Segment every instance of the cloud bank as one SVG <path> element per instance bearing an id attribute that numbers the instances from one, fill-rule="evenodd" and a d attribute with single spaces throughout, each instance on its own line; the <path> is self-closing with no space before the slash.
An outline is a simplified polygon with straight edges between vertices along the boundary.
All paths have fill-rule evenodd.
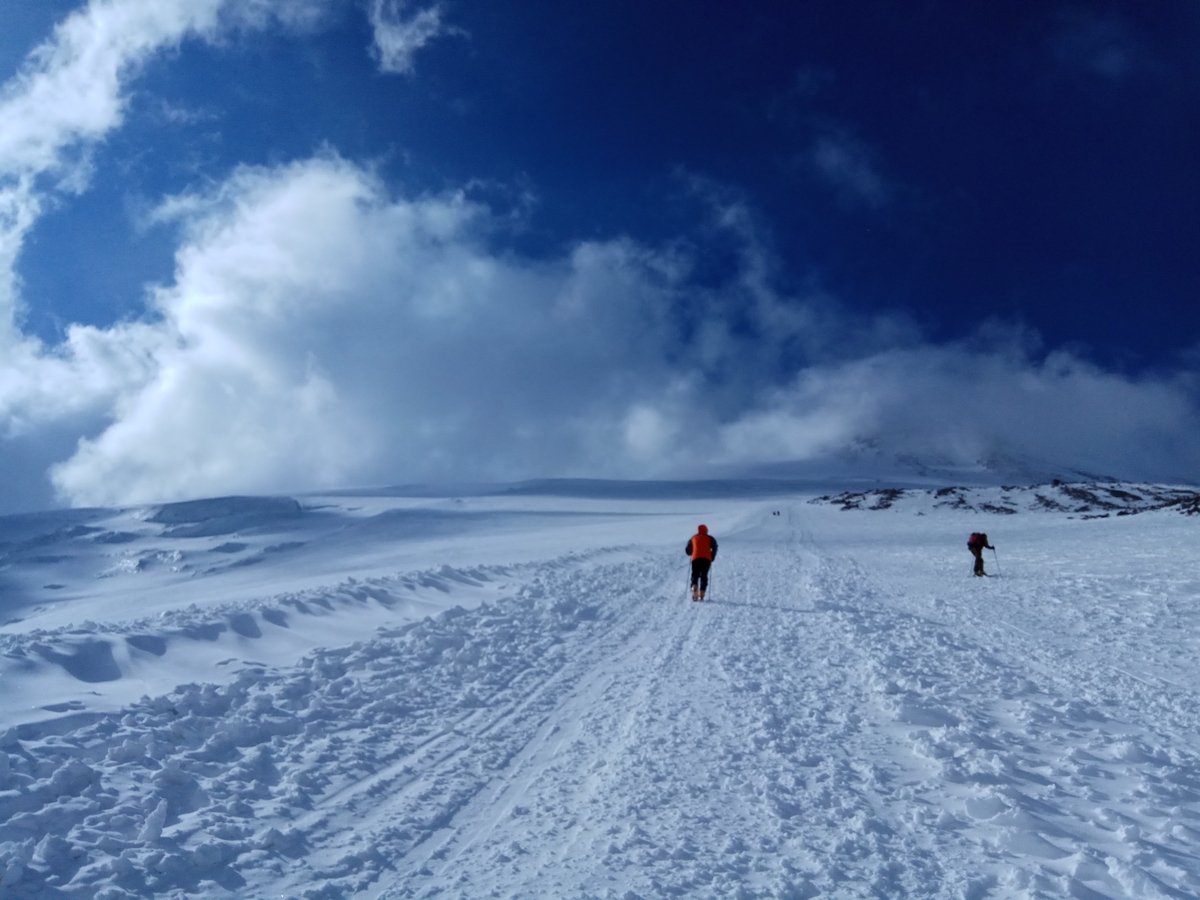
<path id="1" fill-rule="evenodd" d="M 778 296 L 763 279 L 760 250 L 751 244 L 735 279 L 708 289 L 693 284 L 688 254 L 618 241 L 580 243 L 558 260 L 534 262 L 490 249 L 504 224 L 460 193 L 397 199 L 368 169 L 328 155 L 276 168 L 241 170 L 212 192 L 171 199 L 158 213 L 184 226 L 174 282 L 155 291 L 147 320 L 106 329 L 74 328 L 65 346 L 25 358 L 25 376 L 5 401 L 10 424 L 22 408 L 56 421 L 105 402 L 112 420 L 51 470 L 59 495 L 75 504 L 117 504 L 236 492 L 267 492 L 402 480 L 507 479 L 543 475 L 668 476 L 827 456 L 859 441 L 881 443 L 894 453 L 969 464 L 999 453 L 1025 454 L 1104 472 L 1181 478 L 1198 460 L 1196 404 L 1182 379 L 1125 379 L 1061 352 L 1035 362 L 1019 335 L 998 334 L 982 346 L 922 344 L 892 324 L 853 322 L 816 302 Z M 859 332 L 861 353 L 830 359 L 829 333 Z M 781 359 L 817 358 L 781 380 L 773 375 Z"/>
<path id="2" fill-rule="evenodd" d="M 1025 335 L 996 328 L 964 343 L 930 344 L 899 317 L 855 318 L 824 297 L 782 294 L 744 204 L 713 196 L 713 228 L 740 249 L 737 271 L 716 285 L 696 274 L 704 248 L 645 246 L 628 239 L 578 242 L 554 259 L 529 259 L 507 250 L 508 221 L 463 192 L 400 196 L 369 168 L 329 152 L 278 166 L 236 170 L 220 185 L 163 200 L 155 217 L 180 231 L 174 278 L 151 289 L 144 317 L 105 328 L 72 326 L 60 346 L 45 346 L 22 332 L 15 260 L 48 197 L 87 186 L 86 149 L 120 124 L 127 81 L 150 54 L 191 36 L 215 38 L 227 27 L 264 27 L 281 19 L 267 2 L 95 2 L 63 24 L 0 97 L 0 428 L 0 460 L 23 479 L 40 468 L 64 503 L 118 505 L 240 492 L 268 492 L 425 480 L 500 480 L 546 476 L 673 477 L 824 458 L 867 444 L 884 453 L 963 465 L 1011 455 L 1128 478 L 1193 479 L 1200 459 L 1200 420 L 1191 373 L 1134 378 L 1108 372 L 1066 352 L 1040 354 Z"/>

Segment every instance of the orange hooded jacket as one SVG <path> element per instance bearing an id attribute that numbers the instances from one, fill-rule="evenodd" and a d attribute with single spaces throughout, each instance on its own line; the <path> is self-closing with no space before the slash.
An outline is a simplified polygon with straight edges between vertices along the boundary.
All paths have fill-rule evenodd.
<path id="1" fill-rule="evenodd" d="M 717 552 L 717 541 L 708 534 L 706 526 L 700 525 L 697 534 L 690 539 L 685 550 L 690 556 L 692 560 L 706 559 L 710 561 L 714 560 Z"/>

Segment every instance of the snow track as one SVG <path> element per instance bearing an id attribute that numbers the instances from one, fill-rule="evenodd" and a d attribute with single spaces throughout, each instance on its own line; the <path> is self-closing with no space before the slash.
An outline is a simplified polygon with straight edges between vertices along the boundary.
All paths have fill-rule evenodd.
<path id="1" fill-rule="evenodd" d="M 883 580 L 864 567 L 871 557 L 827 550 L 793 526 L 791 513 L 752 540 L 724 539 L 709 602 L 686 601 L 683 560 L 650 552 L 575 556 L 515 569 L 499 601 L 445 612 L 343 648 L 316 651 L 292 670 L 248 666 L 226 687 L 195 685 L 58 732 L 8 731 L 0 753 L 0 855 L 4 898 L 256 897 L 260 898 L 559 897 L 919 897 L 978 900 L 987 897 L 1179 898 L 1200 896 L 1200 768 L 1192 692 L 1164 701 L 1162 676 L 1122 671 L 1121 660 L 1063 649 L 1062 623 L 1084 624 L 1046 599 L 1047 583 L 971 580 L 943 596 Z M 1101 572 L 1094 587 L 1125 597 Z"/>

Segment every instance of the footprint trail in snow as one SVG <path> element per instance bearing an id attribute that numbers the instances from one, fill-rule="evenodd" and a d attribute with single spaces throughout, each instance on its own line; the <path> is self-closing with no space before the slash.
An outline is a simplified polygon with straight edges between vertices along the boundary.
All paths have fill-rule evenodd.
<path id="1" fill-rule="evenodd" d="M 914 591 L 864 569 L 865 555 L 825 550 L 809 533 L 790 530 L 791 513 L 766 540 L 723 539 L 709 602 L 686 601 L 682 560 L 648 551 L 618 561 L 572 556 L 516 568 L 507 595 L 469 610 L 456 608 L 346 647 L 314 651 L 296 668 L 248 667 L 226 686 L 190 685 L 72 729 L 7 731 L 0 749 L 0 842 L 4 898 L 257 897 L 329 898 L 488 897 L 1036 897 L 1175 898 L 1200 896 L 1200 773 L 1193 691 L 1156 706 L 1159 682 L 1119 672 L 1099 654 L 1064 654 L 1058 633 L 1019 630 L 994 612 L 1028 603 L 1053 616 L 1040 587 L 1013 579 L 972 595 Z"/>

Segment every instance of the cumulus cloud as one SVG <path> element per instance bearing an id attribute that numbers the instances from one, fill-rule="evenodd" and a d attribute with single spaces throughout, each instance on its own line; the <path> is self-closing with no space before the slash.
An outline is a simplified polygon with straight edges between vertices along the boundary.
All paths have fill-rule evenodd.
<path id="1" fill-rule="evenodd" d="M 327 155 L 277 168 L 245 168 L 210 193 L 173 199 L 159 214 L 179 218 L 185 229 L 174 282 L 153 294 L 155 320 L 106 330 L 76 329 L 57 357 L 32 360 L 63 380 L 43 389 L 47 400 L 87 383 L 116 396 L 109 422 L 52 471 L 61 496 L 77 504 L 131 503 L 243 491 L 260 492 L 403 480 L 504 479 L 546 475 L 668 476 L 829 456 L 865 440 L 899 454 L 971 464 L 1005 452 L 1121 474 L 1179 477 L 1199 461 L 1196 405 L 1182 381 L 1124 378 L 1060 352 L 1039 360 L 1018 336 L 999 334 L 982 344 L 926 345 L 894 327 L 856 320 L 820 303 L 778 296 L 763 273 L 762 248 L 748 245 L 741 273 L 724 284 L 702 288 L 693 283 L 688 255 L 622 240 L 582 243 L 557 260 L 535 262 L 491 249 L 503 223 L 461 193 L 397 198 L 367 168 Z M 861 331 L 855 353 L 836 358 L 827 344 L 828 333 Z M 789 353 L 801 361 L 783 379 L 772 374 Z M 739 224 L 738 210 L 726 210 L 725 226 Z"/>
<path id="2" fill-rule="evenodd" d="M 10 440 L 41 446 L 32 432 L 39 428 L 59 428 L 64 416 L 94 420 L 130 381 L 144 376 L 151 361 L 143 325 L 127 325 L 106 331 L 72 326 L 62 346 L 48 349 L 19 330 L 22 308 L 16 263 L 25 239 L 56 192 L 78 192 L 87 187 L 89 148 L 121 124 L 125 103 L 123 87 L 135 70 L 160 49 L 176 44 L 190 34 L 211 35 L 217 28 L 222 0 L 164 0 L 152 3 L 135 0 L 91 2 L 65 19 L 28 57 L 19 73 L 0 89 L 0 433 Z"/>
<path id="3" fill-rule="evenodd" d="M 192 37 L 214 40 L 230 28 L 260 28 L 275 23 L 294 28 L 313 24 L 326 0 L 93 0 L 64 19 L 47 39 L 30 53 L 18 73 L 0 88 L 0 431 L 8 440 L 5 464 L 13 466 L 16 442 L 28 447 L 61 446 L 63 416 L 77 416 L 77 423 L 106 414 L 124 386 L 142 376 L 152 360 L 147 329 L 134 323 L 105 331 L 72 326 L 63 345 L 51 349 L 21 332 L 22 300 L 15 266 L 27 236 L 57 195 L 82 192 L 89 182 L 91 149 L 122 123 L 127 100 L 125 87 L 141 66 L 157 53 Z M 53 430 L 58 437 L 49 444 L 30 433 L 37 428 Z"/>
<path id="4" fill-rule="evenodd" d="M 149 369 L 130 373 L 116 404 L 114 423 L 54 470 L 54 483 L 73 502 L 106 503 L 242 490 L 270 490 L 396 477 L 507 476 L 590 465 L 608 454 L 630 406 L 668 394 L 678 377 L 662 350 L 674 341 L 669 315 L 680 275 L 673 260 L 622 241 L 578 246 L 567 259 L 537 264 L 495 256 L 483 247 L 493 223 L 488 211 L 458 194 L 395 200 L 370 172 L 331 155 L 276 169 L 244 169 L 213 194 L 175 200 L 162 213 L 184 217 L 187 233 L 174 284 L 155 293 Z"/>
<path id="5" fill-rule="evenodd" d="M 385 72 L 404 74 L 412 72 L 414 54 L 434 38 L 447 32 L 438 5 L 423 8 L 405 19 L 405 14 L 408 3 L 403 0 L 370 0 L 369 14 L 374 34 L 374 49 L 378 57 L 380 69 Z"/>

